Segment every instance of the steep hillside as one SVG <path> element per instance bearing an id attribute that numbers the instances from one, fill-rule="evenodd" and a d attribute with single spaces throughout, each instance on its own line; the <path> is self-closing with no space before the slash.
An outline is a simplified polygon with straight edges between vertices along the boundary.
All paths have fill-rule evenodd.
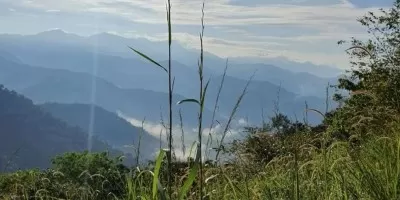
<path id="1" fill-rule="evenodd" d="M 132 144 L 135 148 L 141 139 L 141 148 L 142 156 L 148 158 L 153 158 L 152 153 L 157 151 L 160 145 L 159 140 L 143 130 L 143 129 L 133 126 L 125 120 L 119 117 L 114 113 L 112 113 L 98 106 L 94 106 L 93 111 L 93 121 L 91 121 L 91 113 L 92 109 L 91 105 L 83 104 L 70 104 L 48 103 L 39 106 L 49 112 L 54 116 L 65 121 L 70 125 L 79 127 L 86 132 L 92 131 L 92 134 L 96 136 L 101 140 L 116 148 L 129 150 L 133 153 L 136 149 L 125 147 Z M 91 123 L 93 123 L 93 127 L 89 128 Z"/>
<path id="2" fill-rule="evenodd" d="M 89 142 L 88 137 L 81 129 L 71 126 L 56 118 L 38 106 L 34 105 L 32 101 L 17 93 L 0 86 L 0 170 L 11 170 L 33 168 L 46 168 L 50 166 L 51 161 L 50 159 L 56 155 L 72 151 L 83 151 L 88 149 Z M 122 152 L 114 150 L 109 146 L 95 138 L 91 138 L 92 151 L 103 151 L 110 150 L 113 155 L 123 155 Z"/>

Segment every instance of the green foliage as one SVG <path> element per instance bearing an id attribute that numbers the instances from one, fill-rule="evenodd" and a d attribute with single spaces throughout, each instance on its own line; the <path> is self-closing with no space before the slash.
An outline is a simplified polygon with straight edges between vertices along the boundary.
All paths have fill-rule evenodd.
<path id="1" fill-rule="evenodd" d="M 111 193 L 115 195 L 119 195 L 124 193 L 125 185 L 124 179 L 126 177 L 123 175 L 129 171 L 125 166 L 121 164 L 122 160 L 123 159 L 117 158 L 114 160 L 110 159 L 107 153 L 94 153 L 90 154 L 87 152 L 82 153 L 67 153 L 62 156 L 59 156 L 53 159 L 54 170 L 62 173 L 66 176 L 72 181 L 80 185 L 89 185 L 92 189 L 100 191 L 99 196 L 106 196 Z"/>
<path id="2" fill-rule="evenodd" d="M 351 60 L 352 68 L 349 72 L 348 76 L 341 78 L 337 87 L 348 91 L 351 95 L 346 98 L 339 95 L 335 95 L 336 99 L 344 102 L 344 106 L 336 112 L 335 116 L 331 119 L 330 124 L 334 125 L 331 129 L 335 132 L 340 132 L 348 134 L 350 130 L 355 134 L 362 135 L 380 130 L 383 128 L 392 124 L 400 113 L 400 66 L 400 40 L 398 39 L 400 36 L 400 1 L 397 0 L 392 8 L 388 10 L 383 10 L 378 14 L 370 12 L 365 16 L 359 19 L 360 24 L 367 28 L 368 32 L 371 36 L 370 39 L 364 41 L 354 38 L 349 42 L 351 47 L 347 51 L 352 61 Z"/>
<path id="3" fill-rule="evenodd" d="M 251 165 L 260 165 L 262 166 L 268 163 L 275 158 L 289 155 L 295 152 L 301 145 L 314 145 L 318 146 L 318 140 L 321 136 L 314 128 L 306 126 L 305 124 L 298 122 L 293 122 L 286 116 L 282 114 L 277 114 L 276 116 L 271 118 L 271 122 L 264 124 L 262 128 L 246 127 L 247 137 L 243 140 L 236 140 L 230 145 L 229 152 L 235 155 L 235 157 L 245 161 Z"/>
<path id="4" fill-rule="evenodd" d="M 122 165 L 120 159 L 114 160 L 110 159 L 106 153 L 86 153 L 66 153 L 65 155 L 54 158 L 53 163 L 54 167 L 48 170 L 42 171 L 36 170 L 20 171 L 10 174 L 2 175 L 0 179 L 0 191 L 4 191 L 4 195 L 10 194 L 28 199 L 35 199 L 35 197 L 50 197 L 70 199 L 111 199 L 111 197 L 124 197 L 126 189 L 126 175 L 129 171 L 126 167 Z"/>

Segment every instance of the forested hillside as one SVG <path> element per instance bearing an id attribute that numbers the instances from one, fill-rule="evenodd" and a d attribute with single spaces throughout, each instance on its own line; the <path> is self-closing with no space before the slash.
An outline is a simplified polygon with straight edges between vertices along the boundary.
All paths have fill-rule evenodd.
<path id="1" fill-rule="evenodd" d="M 44 110 L 40 107 L 33 104 L 32 101 L 17 93 L 0 86 L 0 138 L 0 165 L 2 171 L 16 170 L 20 169 L 39 168 L 44 169 L 51 166 L 51 159 L 57 155 L 73 151 L 80 152 L 88 150 L 88 138 L 87 134 L 77 127 L 71 126 L 59 119 L 54 117 L 48 112 Z M 95 138 L 92 138 L 92 151 L 100 152 L 109 151 L 114 155 L 123 155 L 122 151 L 116 151 L 111 147 Z"/>

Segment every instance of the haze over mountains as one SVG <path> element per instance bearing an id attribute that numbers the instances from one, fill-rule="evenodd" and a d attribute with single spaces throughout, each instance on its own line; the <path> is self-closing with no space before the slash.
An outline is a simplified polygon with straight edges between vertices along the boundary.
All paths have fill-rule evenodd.
<path id="1" fill-rule="evenodd" d="M 116 148 L 123 146 L 124 140 L 130 140 L 129 132 L 132 132 L 132 139 L 137 141 L 139 129 L 116 116 L 117 111 L 130 119 L 143 120 L 157 124 L 162 119 L 166 120 L 168 104 L 167 79 L 166 73 L 128 50 L 128 45 L 137 48 L 166 66 L 166 42 L 156 42 L 143 39 L 130 39 L 104 33 L 88 37 L 84 37 L 55 30 L 32 35 L 0 35 L 0 83 L 6 87 L 21 93 L 46 109 L 55 117 L 63 120 L 71 126 L 77 126 L 84 132 L 90 132 L 90 105 L 95 105 L 94 124 L 93 128 L 101 140 Z M 317 66 L 310 63 L 298 63 L 277 58 L 268 63 L 260 59 L 240 58 L 231 58 L 229 64 L 227 74 L 219 100 L 215 119 L 224 124 L 249 78 L 255 73 L 254 77 L 236 115 L 234 123 L 249 124 L 260 124 L 265 117 L 272 116 L 276 109 L 294 119 L 303 120 L 305 105 L 325 112 L 326 106 L 325 94 L 328 83 L 335 84 L 339 70 L 325 66 Z M 198 78 L 196 65 L 198 56 L 198 50 L 184 48 L 177 43 L 173 43 L 173 74 L 176 79 L 173 98 L 174 102 L 188 98 L 198 98 Z M 211 123 L 212 114 L 226 60 L 208 53 L 205 56 L 205 77 L 211 79 L 207 94 L 204 118 L 207 125 Z M 194 104 L 174 105 L 174 121 L 179 124 L 179 111 L 182 112 L 183 122 L 188 129 L 196 128 L 198 107 Z M 164 142 L 153 136 L 157 133 L 145 133 L 143 140 L 146 145 L 146 155 L 152 155 L 150 151 Z M 319 115 L 309 114 L 307 122 L 316 123 L 321 120 Z M 115 135 L 109 127 L 115 127 L 119 136 Z M 330 109 L 336 106 L 333 102 L 328 101 Z M 276 66 L 272 64 L 282 64 L 282 66 Z M 188 143 L 192 142 L 189 136 Z"/>
<path id="2" fill-rule="evenodd" d="M 97 75 L 108 80 L 121 87 L 126 88 L 137 87 L 159 91 L 166 91 L 164 85 L 165 75 L 146 61 L 141 60 L 126 47 L 131 46 L 138 49 L 160 62 L 167 60 L 167 45 L 163 42 L 153 42 L 143 39 L 129 39 L 105 33 L 86 37 L 82 37 L 59 30 L 55 30 L 28 36 L 8 35 L 0 35 L 0 42 L 2 50 L 13 54 L 26 64 L 36 65 L 51 68 L 67 69 L 74 71 L 93 73 L 94 64 L 98 65 Z M 228 75 L 236 78 L 247 79 L 257 70 L 255 80 L 266 81 L 276 85 L 282 85 L 286 89 L 296 94 L 303 95 L 324 96 L 324 86 L 329 82 L 334 84 L 340 71 L 326 66 L 290 62 L 286 60 L 276 58 L 269 61 L 280 65 L 275 66 L 258 59 L 248 63 L 246 58 L 233 58 L 229 65 Z M 196 80 L 197 73 L 196 68 L 199 52 L 192 49 L 186 49 L 174 42 L 172 51 L 175 76 L 179 81 Z M 212 54 L 205 53 L 205 73 L 221 75 L 227 61 Z M 331 78 L 321 78 L 309 73 L 324 71 L 330 74 Z M 176 92 L 186 96 L 185 92 L 191 88 L 184 88 Z M 149 74 L 154 78 L 148 79 Z M 177 84 L 179 90 L 181 85 Z"/>

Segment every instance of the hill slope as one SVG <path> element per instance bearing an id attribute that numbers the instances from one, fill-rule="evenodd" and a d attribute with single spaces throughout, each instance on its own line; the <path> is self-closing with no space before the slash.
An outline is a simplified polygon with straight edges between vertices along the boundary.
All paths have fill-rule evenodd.
<path id="1" fill-rule="evenodd" d="M 94 108 L 92 133 L 101 140 L 111 145 L 115 148 L 124 149 L 125 146 L 130 145 L 136 146 L 141 138 L 141 152 L 145 155 L 141 155 L 146 158 L 153 158 L 152 153 L 159 149 L 160 141 L 149 134 L 140 128 L 133 126 L 125 120 L 119 117 L 114 113 L 107 111 L 101 107 L 95 106 Z M 72 126 L 77 126 L 86 132 L 89 132 L 91 120 L 90 118 L 91 112 L 91 106 L 86 104 L 70 104 L 48 103 L 39 106 L 49 112 L 54 116 L 65 121 Z M 135 150 L 131 148 L 125 148 L 132 152 Z"/>
<path id="2" fill-rule="evenodd" d="M 38 106 L 34 105 L 32 101 L 17 93 L 0 86 L 0 170 L 10 170 L 34 168 L 47 168 L 51 164 L 50 159 L 56 155 L 72 151 L 85 151 L 88 147 L 88 136 L 79 128 L 70 126 L 48 113 Z M 114 150 L 109 146 L 95 138 L 92 138 L 92 151 L 103 151 L 110 150 L 113 155 L 122 155 L 122 152 Z"/>

